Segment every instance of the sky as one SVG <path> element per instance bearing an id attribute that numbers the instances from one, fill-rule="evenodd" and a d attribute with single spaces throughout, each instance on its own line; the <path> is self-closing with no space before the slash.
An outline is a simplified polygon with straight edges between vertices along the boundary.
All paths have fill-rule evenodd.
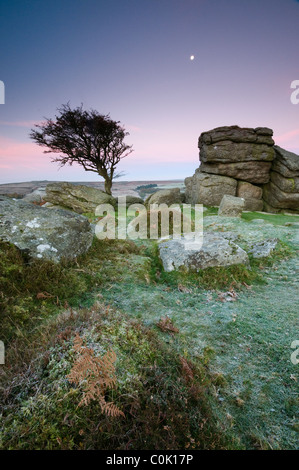
<path id="1" fill-rule="evenodd" d="M 44 154 L 43 149 L 29 138 L 30 129 L 47 118 L 54 118 L 58 108 L 69 101 L 71 107 L 83 106 L 86 110 L 95 109 L 121 123 L 129 133 L 125 140 L 135 151 L 120 163 L 118 169 L 124 173 L 123 180 L 145 180 L 182 179 L 193 174 L 199 163 L 197 141 L 201 133 L 219 126 L 234 125 L 253 127 L 265 126 L 273 129 L 275 142 L 284 148 L 299 154 L 299 104 L 291 103 L 291 83 L 299 78 L 299 2 L 294 0 L 24 0 L 0 0 L 0 80 L 5 84 L 5 103 L 0 105 L 0 183 L 43 180 L 78 181 L 98 181 L 100 177 L 77 166 L 59 168 L 59 164 L 51 162 L 51 154 Z"/>

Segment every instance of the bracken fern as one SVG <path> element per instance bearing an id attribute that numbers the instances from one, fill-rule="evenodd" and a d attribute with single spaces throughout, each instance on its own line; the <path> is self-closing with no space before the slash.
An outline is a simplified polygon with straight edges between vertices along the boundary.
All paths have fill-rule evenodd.
<path id="1" fill-rule="evenodd" d="M 116 384 L 115 368 L 114 363 L 116 359 L 116 353 L 111 350 L 107 351 L 103 357 L 96 357 L 92 349 L 84 346 L 82 338 L 77 333 L 74 340 L 74 347 L 77 357 L 70 372 L 67 376 L 69 381 L 83 387 L 83 397 L 78 406 L 87 405 L 93 400 L 97 400 L 103 412 L 109 416 L 113 417 L 120 416 L 124 416 L 124 414 L 114 403 L 105 401 L 105 393 L 108 388 L 114 388 Z"/>

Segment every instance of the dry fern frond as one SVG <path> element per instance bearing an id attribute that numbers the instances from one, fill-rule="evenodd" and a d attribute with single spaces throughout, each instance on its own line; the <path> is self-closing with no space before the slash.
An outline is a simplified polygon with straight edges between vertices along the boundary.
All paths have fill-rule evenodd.
<path id="1" fill-rule="evenodd" d="M 163 332 L 167 332 L 171 334 L 175 333 L 179 333 L 179 329 L 174 326 L 171 319 L 167 316 L 166 316 L 162 318 L 161 318 L 159 322 L 157 323 L 157 327 L 159 327 Z"/>
<path id="2" fill-rule="evenodd" d="M 181 361 L 183 375 L 186 381 L 188 382 L 192 382 L 194 378 L 193 370 L 192 369 L 188 361 L 184 357 L 180 356 L 180 363 Z"/>
<path id="3" fill-rule="evenodd" d="M 36 296 L 37 299 L 40 300 L 49 299 L 55 297 L 47 292 L 39 292 Z"/>
<path id="4" fill-rule="evenodd" d="M 74 340 L 74 349 L 77 354 L 77 357 L 70 372 L 67 376 L 68 380 L 83 387 L 83 397 L 78 406 L 87 405 L 93 400 L 97 400 L 98 401 L 103 412 L 109 416 L 113 417 L 120 416 L 124 416 L 124 414 L 115 404 L 106 402 L 105 399 L 105 393 L 107 389 L 115 387 L 116 383 L 115 368 L 114 363 L 116 359 L 116 355 L 114 351 L 107 351 L 103 357 L 95 357 L 93 349 L 84 346 L 82 338 L 77 333 Z"/>

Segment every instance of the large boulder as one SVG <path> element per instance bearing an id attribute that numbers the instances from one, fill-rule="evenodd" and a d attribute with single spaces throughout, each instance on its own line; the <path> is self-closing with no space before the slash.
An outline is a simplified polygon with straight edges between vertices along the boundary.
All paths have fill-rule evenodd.
<path id="1" fill-rule="evenodd" d="M 189 271 L 197 271 L 211 267 L 224 266 L 228 266 L 236 264 L 248 264 L 248 256 L 245 251 L 232 241 L 228 240 L 218 233 L 204 232 L 203 239 L 203 243 L 200 248 L 196 248 L 196 244 L 191 250 L 190 238 L 186 237 L 178 240 L 173 239 L 166 241 L 159 242 L 159 254 L 165 271 L 172 271 L 176 269 L 183 268 Z"/>
<path id="2" fill-rule="evenodd" d="M 244 209 L 242 210 L 249 211 L 263 211 L 262 188 L 254 185 L 248 182 L 242 181 L 238 181 L 237 190 L 237 197 L 242 197 L 245 202 Z"/>
<path id="3" fill-rule="evenodd" d="M 163 203 L 168 205 L 175 204 L 180 204 L 183 200 L 183 194 L 181 194 L 180 189 L 181 188 L 171 188 L 169 189 L 165 189 L 156 191 L 155 193 L 151 195 L 146 199 L 145 203 L 148 207 L 151 204 L 161 204 Z"/>
<path id="4" fill-rule="evenodd" d="M 13 244 L 33 258 L 44 259 L 48 259 L 58 263 L 63 258 L 72 259 L 87 252 L 91 245 L 93 237 L 93 231 L 90 224 L 86 218 L 68 211 L 54 209 L 50 210 L 41 206 L 37 206 L 20 200 L 15 200 L 1 196 L 0 199 L 0 239 L 7 241 Z"/>
<path id="5" fill-rule="evenodd" d="M 59 182 L 47 185 L 44 200 L 55 205 L 63 206 L 64 207 L 80 214 L 90 212 L 94 212 L 96 207 L 101 204 L 110 204 L 114 206 L 116 205 L 116 199 L 99 189 L 83 185 L 77 185 L 66 182 Z"/>
<path id="6" fill-rule="evenodd" d="M 219 207 L 218 214 L 220 216 L 237 217 L 241 217 L 245 204 L 245 200 L 242 198 L 228 195 L 224 195 L 222 199 Z"/>
<path id="7" fill-rule="evenodd" d="M 262 188 L 260 187 L 244 181 L 238 181 L 237 190 L 237 196 L 245 199 L 261 199 L 262 197 Z"/>
<path id="8" fill-rule="evenodd" d="M 237 126 L 226 126 L 217 128 L 207 132 L 202 133 L 199 138 L 198 145 L 200 151 L 201 171 L 204 172 L 232 177 L 238 179 L 260 184 L 268 182 L 271 162 L 274 159 L 275 153 L 273 146 L 274 142 L 272 138 L 273 130 L 266 128 L 241 128 Z"/>
<path id="9" fill-rule="evenodd" d="M 185 178 L 186 191 L 185 195 L 187 203 L 194 204 L 203 204 L 207 206 L 219 206 L 224 195 L 229 195 L 236 196 L 237 181 L 231 178 L 223 176 L 211 175 L 205 173 L 201 173 L 198 168 L 192 178 Z"/>

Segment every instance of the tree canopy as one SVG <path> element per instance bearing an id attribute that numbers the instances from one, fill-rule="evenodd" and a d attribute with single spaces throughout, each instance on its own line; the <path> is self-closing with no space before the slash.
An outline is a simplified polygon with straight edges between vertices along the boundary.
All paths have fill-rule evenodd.
<path id="1" fill-rule="evenodd" d="M 100 114 L 95 110 L 87 111 L 83 109 L 83 105 L 72 110 L 69 104 L 65 104 L 58 108 L 59 115 L 55 116 L 55 119 L 47 119 L 44 123 L 36 125 L 36 129 L 31 130 L 30 136 L 37 144 L 49 148 L 43 153 L 59 153 L 59 156 L 52 158 L 52 162 L 58 162 L 62 166 L 69 164 L 78 163 L 87 171 L 97 172 L 105 181 L 105 191 L 111 195 L 112 181 L 117 175 L 115 172 L 117 164 L 132 152 L 132 147 L 124 143 L 124 139 L 129 133 L 121 126 L 119 121 L 112 120 L 109 115 Z"/>

